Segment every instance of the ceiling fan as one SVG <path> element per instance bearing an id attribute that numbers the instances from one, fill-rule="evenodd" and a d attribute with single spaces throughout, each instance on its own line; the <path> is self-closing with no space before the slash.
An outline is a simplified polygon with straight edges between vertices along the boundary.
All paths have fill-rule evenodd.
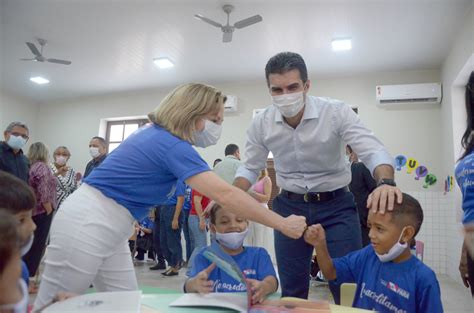
<path id="1" fill-rule="evenodd" d="M 227 43 L 232 41 L 232 36 L 235 29 L 240 29 L 254 24 L 262 21 L 264 19 L 259 15 L 255 15 L 237 22 L 232 26 L 229 23 L 229 15 L 233 10 L 235 6 L 227 4 L 222 7 L 223 11 L 227 14 L 227 24 L 223 25 L 208 18 L 207 18 L 200 14 L 194 14 L 195 18 L 219 28 L 220 28 L 223 33 L 223 42 Z"/>
<path id="2" fill-rule="evenodd" d="M 47 58 L 43 56 L 43 49 L 46 44 L 47 44 L 47 40 L 39 38 L 37 40 L 40 46 L 40 50 L 39 51 L 35 44 L 30 42 L 26 42 L 26 44 L 35 57 L 31 58 L 25 58 L 19 59 L 23 61 L 28 61 L 47 62 L 66 65 L 70 65 L 72 62 L 67 60 L 55 59 L 51 58 Z"/>

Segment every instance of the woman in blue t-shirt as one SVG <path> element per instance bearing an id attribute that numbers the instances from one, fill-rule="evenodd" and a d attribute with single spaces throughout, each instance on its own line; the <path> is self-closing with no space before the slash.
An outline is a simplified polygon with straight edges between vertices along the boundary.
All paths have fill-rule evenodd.
<path id="1" fill-rule="evenodd" d="M 34 307 L 38 308 L 51 301 L 58 291 L 67 291 L 82 294 L 93 283 L 97 291 L 137 290 L 137 282 L 127 243 L 133 229 L 133 221 L 142 219 L 151 207 L 163 203 L 174 194 L 176 182 L 180 180 L 240 216 L 272 227 L 292 238 L 300 238 L 306 226 L 305 217 L 291 215 L 285 218 L 265 209 L 255 200 L 241 190 L 226 183 L 214 174 L 192 146 L 206 147 L 217 143 L 222 130 L 224 104 L 226 97 L 213 87 L 194 83 L 180 86 L 167 95 L 156 109 L 148 115 L 151 122 L 131 135 L 117 148 L 85 179 L 83 184 L 69 197 L 64 201 L 53 222 L 43 277 Z"/>
<path id="2" fill-rule="evenodd" d="M 465 150 L 456 167 L 455 172 L 456 179 L 462 193 L 462 205 L 464 213 L 463 220 L 465 235 L 459 269 L 465 286 L 471 288 L 471 293 L 474 299 L 474 137 L 474 72 L 472 72 L 466 87 L 466 102 L 467 126 L 462 139 L 462 146 Z"/>

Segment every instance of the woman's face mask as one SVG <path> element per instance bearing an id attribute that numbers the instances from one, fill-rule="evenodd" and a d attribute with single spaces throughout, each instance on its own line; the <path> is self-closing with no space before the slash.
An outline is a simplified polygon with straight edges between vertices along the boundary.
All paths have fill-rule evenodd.
<path id="1" fill-rule="evenodd" d="M 67 157 L 59 155 L 60 156 L 56 156 L 55 159 L 56 164 L 60 165 L 61 166 L 65 165 L 67 161 Z"/>
<path id="2" fill-rule="evenodd" d="M 204 148 L 216 144 L 220 138 L 222 131 L 222 125 L 213 122 L 205 118 L 205 125 L 203 131 L 196 131 L 194 134 L 194 145 L 198 147 Z"/>
<path id="3" fill-rule="evenodd" d="M 296 116 L 301 110 L 304 106 L 305 102 L 304 101 L 304 95 L 303 91 L 288 94 L 284 94 L 276 96 L 272 96 L 272 102 L 274 106 L 278 109 L 282 116 L 289 118 Z"/>

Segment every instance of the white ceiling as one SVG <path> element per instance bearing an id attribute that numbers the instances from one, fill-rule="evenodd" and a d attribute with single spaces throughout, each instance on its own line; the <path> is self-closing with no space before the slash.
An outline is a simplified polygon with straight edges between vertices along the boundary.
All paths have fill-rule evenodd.
<path id="1" fill-rule="evenodd" d="M 214 83 L 253 80 L 264 80 L 264 66 L 269 57 L 281 51 L 294 51 L 302 54 L 313 77 L 343 76 L 366 72 L 428 69 L 439 68 L 449 51 L 457 31 L 472 4 L 472 0 L 348 0 L 344 1 L 330 0 L 253 1 L 243 0 L 177 0 L 173 1 L 117 0 L 55 0 L 0 0 L 1 17 L 0 21 L 3 89 L 39 102 L 90 95 L 159 87 L 170 87 L 184 82 L 199 81 Z M 235 31 L 233 41 L 227 44 L 223 43 L 221 31 L 192 17 L 197 12 L 224 24 L 226 17 L 220 7 L 226 3 L 232 3 L 237 8 L 231 15 L 231 23 L 256 14 L 262 15 L 263 22 Z M 24 41 L 34 41 L 37 36 L 50 41 L 45 50 L 46 57 L 72 60 L 71 66 L 34 62 L 22 62 L 17 59 L 32 56 Z M 332 53 L 330 42 L 333 37 L 352 37 L 352 52 Z M 177 65 L 172 69 L 160 70 L 153 65 L 152 58 L 168 55 Z M 51 79 L 50 85 L 38 86 L 29 81 L 29 77 L 38 75 Z"/>

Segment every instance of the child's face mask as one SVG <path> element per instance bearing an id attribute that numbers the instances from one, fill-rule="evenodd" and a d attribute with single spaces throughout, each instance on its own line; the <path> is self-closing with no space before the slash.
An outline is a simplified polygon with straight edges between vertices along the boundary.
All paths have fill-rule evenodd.
<path id="1" fill-rule="evenodd" d="M 375 252 L 377 256 L 381 262 L 387 262 L 391 261 L 395 259 L 402 254 L 404 250 L 408 247 L 408 243 L 407 242 L 403 243 L 400 243 L 401 240 L 405 229 L 405 227 L 404 227 L 401 232 L 399 239 L 397 241 L 394 246 L 392 246 L 388 252 L 384 254 L 379 254 Z"/>
<path id="2" fill-rule="evenodd" d="M 239 249 L 243 244 L 245 238 L 248 232 L 248 229 L 245 229 L 245 230 L 241 232 L 237 232 L 223 233 L 216 232 L 216 239 L 219 243 L 228 248 L 234 250 Z"/>
<path id="3" fill-rule="evenodd" d="M 22 293 L 22 297 L 17 303 L 5 304 L 0 305 L 0 311 L 10 311 L 13 313 L 23 313 L 27 312 L 28 304 L 28 289 L 24 280 L 20 279 L 18 282 L 19 285 Z"/>

